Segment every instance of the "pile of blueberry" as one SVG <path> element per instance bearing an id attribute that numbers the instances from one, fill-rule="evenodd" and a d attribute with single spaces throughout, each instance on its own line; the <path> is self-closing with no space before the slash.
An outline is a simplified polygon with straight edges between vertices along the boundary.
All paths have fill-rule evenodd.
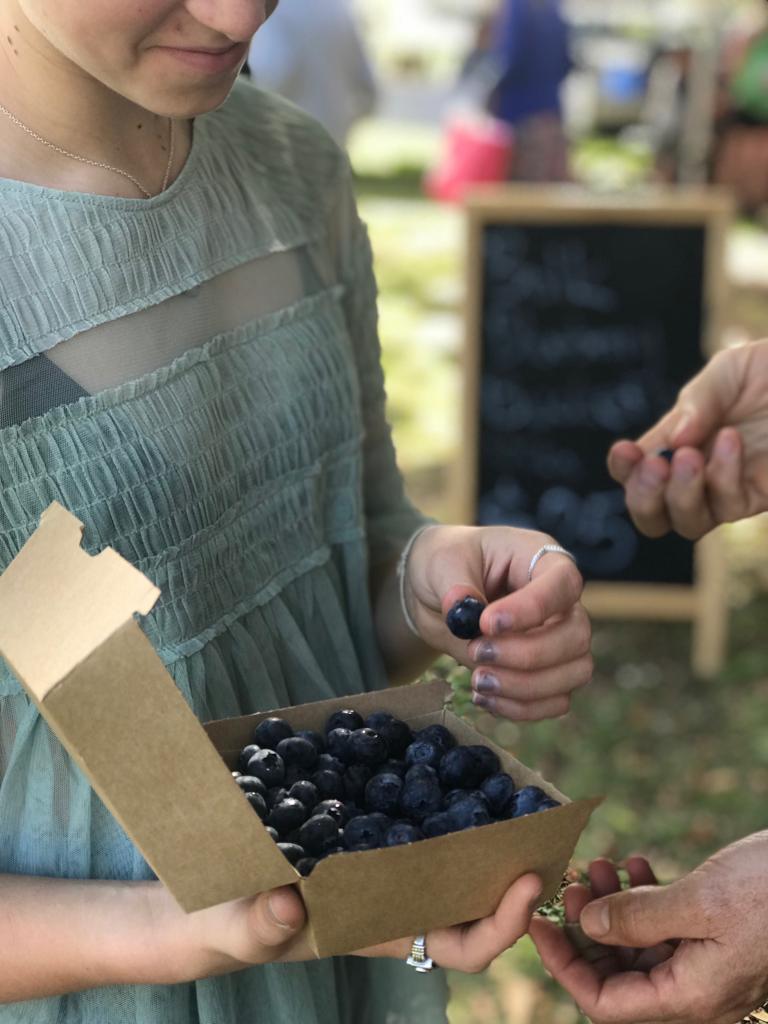
<path id="1" fill-rule="evenodd" d="M 275 716 L 262 720 L 253 733 L 253 743 L 241 750 L 238 769 L 233 777 L 281 850 L 302 875 L 307 876 L 319 860 L 331 854 L 402 845 L 559 806 L 535 785 L 517 789 L 511 777 L 502 771 L 497 754 L 483 746 L 460 746 L 446 727 L 435 723 L 413 733 L 406 723 L 385 712 L 374 712 L 364 720 L 356 710 L 346 709 L 330 715 L 323 734 L 309 730 L 295 732 L 288 722 Z"/>

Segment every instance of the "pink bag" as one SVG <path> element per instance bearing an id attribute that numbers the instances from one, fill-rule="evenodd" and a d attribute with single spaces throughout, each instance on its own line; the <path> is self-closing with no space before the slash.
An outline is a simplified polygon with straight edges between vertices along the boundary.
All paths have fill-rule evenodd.
<path id="1" fill-rule="evenodd" d="M 426 175 L 424 186 L 428 196 L 441 201 L 462 203 L 467 191 L 474 185 L 484 183 L 496 183 L 508 180 L 514 153 L 514 133 L 510 126 L 490 116 L 464 113 L 453 115 L 446 124 L 443 154 L 437 166 Z"/>

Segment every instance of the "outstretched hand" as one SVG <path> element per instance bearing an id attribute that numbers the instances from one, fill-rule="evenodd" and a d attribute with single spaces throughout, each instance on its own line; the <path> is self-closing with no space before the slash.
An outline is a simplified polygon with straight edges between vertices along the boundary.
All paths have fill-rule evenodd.
<path id="1" fill-rule="evenodd" d="M 689 539 L 697 539 L 722 523 L 735 521 L 768 510 L 768 342 L 764 341 L 719 352 L 699 375 L 683 388 L 674 407 L 637 442 L 621 441 L 612 446 L 608 459 L 609 472 L 625 489 L 628 509 L 639 530 L 650 537 L 659 537 L 672 530 Z M 674 450 L 671 464 L 657 453 Z"/>
<path id="2" fill-rule="evenodd" d="M 768 996 L 768 956 L 763 939 L 765 913 L 768 908 L 767 882 L 768 831 L 751 836 L 723 850 L 681 880 L 667 887 L 659 887 L 646 860 L 632 857 L 627 866 L 633 888 L 619 893 L 618 875 L 607 861 L 595 861 L 590 869 L 590 887 L 571 887 L 566 894 L 566 911 L 569 922 L 579 921 L 587 941 L 570 942 L 565 932 L 550 922 L 534 918 L 530 931 L 546 968 L 595 1024 L 735 1024 Z"/>

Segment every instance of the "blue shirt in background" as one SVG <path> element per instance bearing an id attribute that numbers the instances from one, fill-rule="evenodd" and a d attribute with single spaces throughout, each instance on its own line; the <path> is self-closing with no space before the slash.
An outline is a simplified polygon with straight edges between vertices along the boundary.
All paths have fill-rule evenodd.
<path id="1" fill-rule="evenodd" d="M 548 113 L 560 113 L 560 87 L 571 67 L 568 27 L 561 13 L 559 0 L 504 0 L 494 30 L 492 45 L 494 55 L 504 75 L 495 95 L 494 111 L 499 118 L 513 125 L 537 114 Z"/>

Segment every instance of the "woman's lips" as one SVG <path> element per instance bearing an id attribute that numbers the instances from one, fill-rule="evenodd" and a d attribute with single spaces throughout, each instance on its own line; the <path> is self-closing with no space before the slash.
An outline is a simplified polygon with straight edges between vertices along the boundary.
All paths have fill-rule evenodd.
<path id="1" fill-rule="evenodd" d="M 217 51 L 160 46 L 158 50 L 190 68 L 197 71 L 213 75 L 230 71 L 237 67 L 246 58 L 248 46 L 244 43 L 237 43 L 226 49 Z"/>

